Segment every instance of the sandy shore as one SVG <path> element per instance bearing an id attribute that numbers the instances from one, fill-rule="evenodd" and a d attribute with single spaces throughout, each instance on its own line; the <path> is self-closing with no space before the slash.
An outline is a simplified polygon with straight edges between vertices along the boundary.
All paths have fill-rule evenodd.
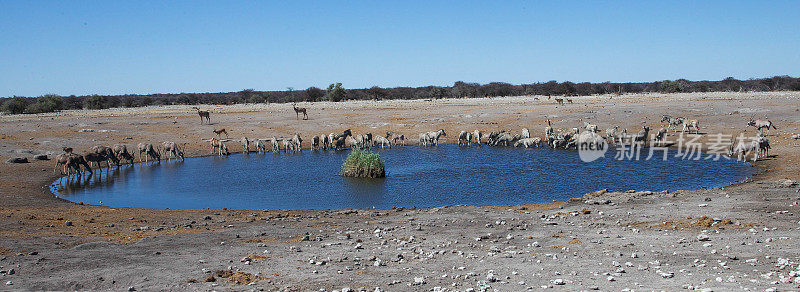
<path id="1" fill-rule="evenodd" d="M 755 164 L 765 171 L 746 183 L 722 188 L 694 191 L 574 194 L 578 199 L 559 204 L 481 207 L 457 206 L 430 209 L 360 210 L 157 210 L 79 205 L 56 198 L 46 188 L 55 178 L 52 161 L 0 165 L 0 279 L 4 289 L 37 290 L 123 290 L 133 287 L 138 290 L 341 290 L 346 288 L 384 291 L 496 289 L 502 291 L 549 288 L 564 290 L 658 290 L 697 289 L 731 290 L 800 289 L 798 227 L 799 187 L 783 180 L 800 180 L 798 142 L 787 137 L 800 132 L 800 92 L 657 94 L 573 98 L 574 103 L 560 106 L 544 97 L 522 97 L 420 101 L 370 101 L 306 104 L 310 120 L 297 120 L 290 104 L 215 106 L 203 107 L 212 111 L 210 125 L 200 125 L 199 118 L 190 106 L 175 106 L 66 112 L 42 115 L 0 116 L 0 159 L 58 153 L 63 145 L 82 151 L 94 145 L 171 141 L 187 143 L 189 156 L 208 155 L 208 147 L 202 140 L 213 136 L 212 129 L 227 128 L 232 138 L 265 138 L 299 133 L 305 137 L 352 128 L 355 133 L 396 131 L 413 138 L 423 131 L 446 129 L 449 143 L 460 130 L 531 129 L 533 136 L 543 136 L 546 118 L 557 128 L 568 129 L 589 121 L 604 129 L 616 125 L 635 133 L 644 124 L 658 130 L 662 114 L 699 119 L 702 133 L 753 134 L 756 130 L 744 126 L 751 116 L 770 118 L 779 128 L 770 132 L 771 156 Z M 239 143 L 230 143 L 232 151 L 242 151 Z"/>

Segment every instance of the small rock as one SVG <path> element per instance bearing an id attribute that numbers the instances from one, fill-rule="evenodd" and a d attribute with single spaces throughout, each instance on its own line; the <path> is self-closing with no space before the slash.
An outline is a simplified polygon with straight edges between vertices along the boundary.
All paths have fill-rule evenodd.
<path id="1" fill-rule="evenodd" d="M 71 221 L 65 221 L 65 226 L 73 226 L 73 222 Z"/>
<path id="2" fill-rule="evenodd" d="M 697 236 L 697 240 L 702 242 L 705 241 L 710 241 L 710 237 L 708 235 L 704 234 L 700 234 Z"/>
<path id="3" fill-rule="evenodd" d="M 553 279 L 553 284 L 556 285 L 565 285 L 565 281 L 562 279 L 555 279 L 554 281 Z"/>
<path id="4" fill-rule="evenodd" d="M 414 277 L 414 281 L 412 285 L 417 286 L 425 284 L 425 282 L 424 277 Z"/>
<path id="5" fill-rule="evenodd" d="M 24 157 L 17 157 L 15 158 L 11 158 L 6 161 L 8 163 L 29 163 L 28 159 Z"/>
<path id="6" fill-rule="evenodd" d="M 34 160 L 49 160 L 49 157 L 45 154 L 41 154 L 39 155 L 35 155 L 34 158 L 33 156 Z"/>

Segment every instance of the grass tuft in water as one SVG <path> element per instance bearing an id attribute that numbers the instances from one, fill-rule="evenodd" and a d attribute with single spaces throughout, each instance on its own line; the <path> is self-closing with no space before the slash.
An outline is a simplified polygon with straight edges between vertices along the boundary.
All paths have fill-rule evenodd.
<path id="1" fill-rule="evenodd" d="M 379 154 L 375 153 L 368 149 L 353 148 L 343 163 L 341 170 L 341 174 L 348 177 L 371 178 L 380 178 L 385 177 L 385 170 L 383 162 Z"/>

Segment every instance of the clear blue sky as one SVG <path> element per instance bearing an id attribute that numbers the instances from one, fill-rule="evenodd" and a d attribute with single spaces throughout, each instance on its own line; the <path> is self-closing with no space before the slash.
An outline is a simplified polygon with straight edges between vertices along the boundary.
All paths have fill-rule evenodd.
<path id="1" fill-rule="evenodd" d="M 730 76 L 742 79 L 782 75 L 800 76 L 800 1 L 612 1 L 554 1 L 547 3 L 536 1 L 242 1 L 0 1 L 0 96 L 55 94 L 102 94 L 204 92 L 237 91 L 243 89 L 269 90 L 302 89 L 312 86 L 325 87 L 332 82 L 342 82 L 346 88 L 449 85 L 456 81 L 479 82 L 503 81 L 516 84 L 543 81 L 650 81 L 681 78 L 693 80 L 718 80 Z"/>

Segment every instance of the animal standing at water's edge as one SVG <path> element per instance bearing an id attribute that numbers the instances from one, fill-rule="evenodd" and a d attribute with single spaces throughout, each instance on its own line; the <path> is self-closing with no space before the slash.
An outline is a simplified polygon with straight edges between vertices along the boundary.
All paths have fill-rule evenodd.
<path id="1" fill-rule="evenodd" d="M 766 135 L 769 135 L 769 132 L 770 128 L 777 129 L 774 125 L 770 120 L 754 120 L 752 117 L 749 122 L 748 121 L 747 126 L 751 126 L 756 128 L 763 136 L 763 130 L 765 127 L 767 131 Z"/>
<path id="2" fill-rule="evenodd" d="M 243 146 L 243 153 L 248 154 L 249 154 L 250 150 L 250 141 L 247 137 L 243 137 L 241 141 Z"/>
<path id="3" fill-rule="evenodd" d="M 683 120 L 683 126 L 682 133 L 687 131 L 688 130 L 690 134 L 691 132 L 692 127 L 695 131 L 695 134 L 699 134 L 699 124 L 698 120 L 694 119 L 691 120 Z"/>
<path id="4" fill-rule="evenodd" d="M 168 162 L 172 155 L 172 158 L 184 160 L 184 154 L 183 152 L 175 142 L 167 141 L 162 143 L 163 150 L 165 155 L 168 160 Z M 185 148 L 185 144 L 184 142 L 184 146 Z"/>
<path id="5" fill-rule="evenodd" d="M 221 156 L 224 155 L 229 155 L 229 151 L 227 147 L 223 141 L 219 139 L 215 138 L 211 138 L 210 143 L 211 149 L 211 153 L 214 154 L 214 150 L 216 149 L 217 151 L 217 155 Z"/>
<path id="6" fill-rule="evenodd" d="M 140 163 L 143 157 L 146 163 L 151 159 L 153 159 L 153 161 L 157 161 L 160 162 L 161 156 L 159 152 L 154 148 L 152 144 L 146 143 L 139 143 L 138 146 L 138 154 L 140 157 Z M 142 155 L 144 152 L 144 156 Z"/>
<path id="7" fill-rule="evenodd" d="M 124 144 L 115 144 L 112 149 L 114 153 L 114 154 L 120 161 L 124 159 L 125 160 L 129 163 L 133 163 L 135 159 L 134 155 L 128 151 L 127 146 Z"/>
<path id="8" fill-rule="evenodd" d="M 208 111 L 202 111 L 197 107 L 192 107 L 197 110 L 197 114 L 198 114 L 201 120 L 201 124 L 203 124 L 204 119 L 208 125 L 209 122 L 210 124 L 210 112 Z"/>
<path id="9" fill-rule="evenodd" d="M 110 166 L 109 160 L 113 162 L 118 166 L 119 166 L 119 160 L 112 149 L 110 147 L 99 145 L 97 145 L 92 147 L 92 151 L 106 158 L 105 161 L 107 164 L 106 168 L 107 167 L 111 167 Z"/>
<path id="10" fill-rule="evenodd" d="M 299 114 L 301 113 L 304 115 L 303 120 L 307 120 L 308 119 L 307 110 L 306 108 L 299 108 L 295 105 L 297 104 L 293 104 L 293 108 L 296 113 L 296 119 L 299 119 Z"/>

